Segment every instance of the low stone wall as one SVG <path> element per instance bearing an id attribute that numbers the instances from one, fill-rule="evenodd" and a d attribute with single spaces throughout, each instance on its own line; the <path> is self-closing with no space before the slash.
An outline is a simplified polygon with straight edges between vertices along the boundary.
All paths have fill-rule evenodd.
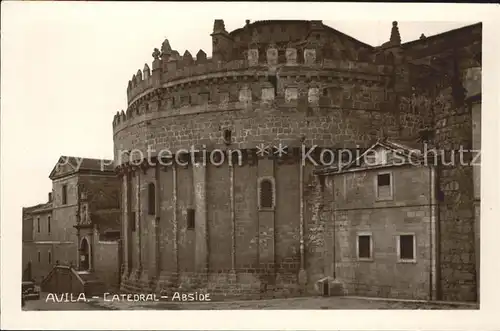
<path id="1" fill-rule="evenodd" d="M 273 298 L 295 297 L 307 294 L 311 295 L 314 293 L 307 293 L 305 289 L 299 285 L 298 277 L 298 273 L 268 273 L 264 271 L 255 270 L 249 271 L 234 271 L 213 273 L 213 272 L 204 273 L 184 272 L 178 273 L 162 272 L 159 278 L 150 282 L 146 281 L 145 273 L 134 270 L 129 275 L 125 272 L 122 276 L 121 291 L 131 293 L 158 293 L 172 296 L 175 292 L 184 293 L 193 293 L 195 292 L 209 294 L 212 301 L 216 301 L 226 299 L 250 299 Z"/>

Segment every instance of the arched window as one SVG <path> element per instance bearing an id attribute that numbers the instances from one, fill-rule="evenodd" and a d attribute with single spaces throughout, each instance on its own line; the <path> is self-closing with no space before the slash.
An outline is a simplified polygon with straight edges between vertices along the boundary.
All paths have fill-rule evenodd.
<path id="1" fill-rule="evenodd" d="M 148 186 L 148 214 L 151 215 L 155 215 L 155 206 L 156 202 L 155 195 L 155 184 L 153 183 L 149 183 Z"/>
<path id="2" fill-rule="evenodd" d="M 274 180 L 271 178 L 263 178 L 260 180 L 259 187 L 259 208 L 264 209 L 270 209 L 274 208 L 275 200 L 275 195 Z"/>

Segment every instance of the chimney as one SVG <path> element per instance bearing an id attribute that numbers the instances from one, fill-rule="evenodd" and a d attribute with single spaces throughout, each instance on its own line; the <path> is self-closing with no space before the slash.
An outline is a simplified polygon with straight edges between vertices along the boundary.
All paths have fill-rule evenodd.
<path id="1" fill-rule="evenodd" d="M 52 202 L 52 192 L 49 192 L 48 195 L 48 202 Z"/>

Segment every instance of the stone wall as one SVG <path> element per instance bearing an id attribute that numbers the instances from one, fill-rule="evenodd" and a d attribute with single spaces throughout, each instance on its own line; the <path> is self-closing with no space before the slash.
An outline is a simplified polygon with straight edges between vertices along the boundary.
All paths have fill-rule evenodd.
<path id="1" fill-rule="evenodd" d="M 53 208 L 52 215 L 54 227 L 53 232 L 53 236 L 57 238 L 61 241 L 67 241 L 75 243 L 77 242 L 77 231 L 74 227 L 77 223 L 76 214 L 77 216 L 77 189 L 78 177 L 73 175 L 74 176 L 65 177 L 53 180 Z M 67 204 L 62 204 L 62 188 L 65 184 L 67 188 Z M 77 252 L 75 249 L 75 260 L 77 257 Z"/>
<path id="2" fill-rule="evenodd" d="M 373 202 L 369 193 L 374 186 L 360 182 L 359 191 L 349 191 L 348 199 L 338 201 L 335 182 L 324 182 L 312 175 L 313 166 L 250 158 L 241 166 L 211 166 L 193 171 L 192 165 L 154 168 L 144 165 L 144 157 L 156 156 L 162 150 L 174 153 L 182 149 L 255 149 L 259 144 L 337 148 L 369 147 L 374 140 L 383 136 L 412 143 L 423 137 L 422 129 L 430 129 L 432 146 L 449 151 L 472 145 L 472 116 L 460 99 L 461 72 L 471 64 L 480 44 L 480 25 L 418 41 L 401 45 L 393 40 L 379 48 L 371 48 L 328 29 L 325 35 L 318 26 L 301 45 L 278 45 L 249 41 L 244 29 L 234 32 L 246 46 L 243 53 L 232 57 L 227 48 L 241 49 L 228 38 L 222 21 L 216 21 L 213 39 L 221 41 L 210 60 L 200 51 L 195 61 L 188 52 L 181 57 L 164 41 L 161 53 L 155 49 L 152 72 L 147 65 L 133 77 L 127 90 L 128 108 L 116 114 L 113 120 L 115 161 L 122 176 L 122 226 L 124 238 L 123 288 L 130 291 L 177 288 L 204 288 L 226 295 L 260 296 L 267 292 L 277 295 L 313 293 L 316 280 L 337 274 L 338 266 L 332 262 L 337 258 L 346 266 L 338 276 L 355 278 L 355 282 L 346 281 L 347 292 L 368 295 L 456 300 L 473 300 L 475 287 L 473 181 L 472 169 L 468 166 L 439 167 L 436 176 L 438 198 L 436 232 L 430 233 L 428 168 L 398 174 L 403 180 L 396 180 L 397 204 Z M 384 244 L 379 263 L 359 263 L 352 261 L 352 231 L 368 226 Z M 419 256 L 415 264 L 394 264 L 394 234 L 387 233 L 386 226 L 394 230 L 409 229 L 417 234 Z M 257 202 L 258 178 L 269 176 L 275 179 L 276 205 L 273 210 L 260 210 Z M 157 186 L 157 211 L 148 214 L 147 187 L 151 182 Z M 333 38 L 336 46 L 343 44 L 348 49 L 342 54 L 325 48 L 327 38 Z M 195 230 L 186 228 L 191 208 L 196 216 Z M 342 209 L 342 221 L 332 223 L 335 208 Z M 277 28 L 274 24 L 260 23 L 254 27 Z M 431 247 L 435 235 L 440 244 Z M 376 225 L 369 225 L 370 218 L 377 220 Z M 335 242 L 335 232 L 343 239 Z M 393 280 L 393 289 L 387 288 Z"/>
<path id="3" fill-rule="evenodd" d="M 152 289 L 167 290 L 178 287 L 185 289 L 204 289 L 217 295 L 250 297 L 295 295 L 312 291 L 313 285 L 301 287 L 298 280 L 302 260 L 307 260 L 320 252 L 315 246 L 322 226 L 301 219 L 301 179 L 299 161 L 283 162 L 265 158 L 258 160 L 256 164 L 245 164 L 232 167 L 226 164 L 220 166 L 206 165 L 206 230 L 200 229 L 201 216 L 196 214 L 195 229 L 187 229 L 187 209 L 197 207 L 192 203 L 196 197 L 194 181 L 198 181 L 192 166 L 167 168 L 160 171 L 159 190 L 160 211 L 158 223 L 158 247 L 155 240 L 143 240 L 139 243 L 137 238 L 123 244 L 131 246 L 132 266 L 124 266 L 124 276 L 123 289 L 134 292 L 144 288 L 145 284 Z M 272 176 L 275 181 L 275 208 L 271 210 L 258 210 L 258 178 Z M 155 167 L 137 171 L 132 179 L 131 192 L 135 192 L 138 188 L 147 186 L 155 172 Z M 142 217 L 137 221 L 143 224 L 141 231 L 152 228 L 143 207 Z M 304 196 L 304 218 L 311 216 L 305 210 L 310 210 L 307 192 Z M 313 167 L 309 164 L 306 181 L 310 184 Z M 140 203 L 147 204 L 147 194 L 141 191 Z M 301 259 L 301 235 L 305 244 L 305 256 Z M 198 264 L 206 258 L 206 267 L 199 269 Z M 136 205 L 136 196 L 132 194 L 130 205 Z M 304 268 L 314 270 L 314 264 L 308 263 Z M 161 262 L 155 266 L 155 255 Z M 301 234 L 301 223 L 306 229 Z M 202 244 L 207 239 L 207 245 Z"/>
<path id="4" fill-rule="evenodd" d="M 335 265 L 336 277 L 342 281 L 346 294 L 355 295 L 413 299 L 432 299 L 431 293 L 434 254 L 431 238 L 432 228 L 430 170 L 425 167 L 395 167 L 379 170 L 385 172 L 392 172 L 393 199 L 386 201 L 377 201 L 375 194 L 375 178 L 380 171 L 372 170 L 340 174 L 331 179 L 335 196 L 335 209 L 331 220 L 335 225 Z M 399 262 L 397 254 L 397 236 L 402 233 L 414 233 L 416 240 L 416 259 L 414 263 Z M 369 261 L 361 261 L 357 259 L 356 236 L 362 232 L 372 233 L 373 259 Z"/>
<path id="5" fill-rule="evenodd" d="M 67 242 L 65 243 L 43 243 L 32 242 L 23 244 L 23 259 L 26 263 L 22 264 L 25 268 L 29 262 L 31 265 L 31 271 L 33 280 L 38 283 L 47 276 L 52 269 L 56 265 L 56 261 L 62 264 L 67 265 L 71 264 L 76 265 L 76 256 L 77 248 L 75 244 Z M 38 252 L 40 252 L 40 263 L 38 260 Z M 49 251 L 51 254 L 51 260 L 49 264 Z"/>
<path id="6" fill-rule="evenodd" d="M 111 291 L 119 289 L 120 276 L 119 251 L 118 242 L 106 242 L 98 241 L 94 248 L 95 255 L 94 256 L 94 266 L 95 274 L 99 280 L 106 284 L 106 289 Z"/>
<path id="7" fill-rule="evenodd" d="M 467 106 L 456 101 L 452 95 L 453 87 L 445 86 L 438 94 L 433 106 L 435 110 L 437 124 L 435 144 L 437 148 L 446 152 L 446 159 L 438 172 L 441 198 L 439 204 L 439 222 L 441 243 L 440 248 L 441 280 L 442 284 L 441 295 L 444 300 L 456 300 L 471 301 L 475 300 L 476 292 L 474 245 L 474 203 L 473 168 L 468 164 L 471 155 L 467 152 L 461 162 L 459 152 L 460 148 L 467 150 L 472 149 L 472 124 L 471 113 Z"/>

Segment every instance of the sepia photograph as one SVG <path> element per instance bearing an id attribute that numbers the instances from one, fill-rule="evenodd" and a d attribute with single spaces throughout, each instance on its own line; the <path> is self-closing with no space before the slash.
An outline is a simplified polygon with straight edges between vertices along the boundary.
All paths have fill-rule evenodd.
<path id="1" fill-rule="evenodd" d="M 482 183 L 482 103 L 483 20 L 471 14 L 469 20 L 434 20 L 397 19 L 348 20 L 337 12 L 275 17 L 262 10 L 232 11 L 209 11 L 211 5 L 199 3 L 91 4 L 58 3 L 4 6 L 21 18 L 2 25 L 2 46 L 9 41 L 8 56 L 2 55 L 2 110 L 2 155 L 2 208 L 9 200 L 7 213 L 2 209 L 2 279 L 5 275 L 5 260 L 17 248 L 16 262 L 9 261 L 21 286 L 15 289 L 18 301 L 9 301 L 21 313 L 43 311 L 291 310 L 423 310 L 480 310 Z M 11 223 L 17 223 L 15 239 L 9 234 Z M 16 247 L 5 244 L 6 237 L 18 243 Z"/>

